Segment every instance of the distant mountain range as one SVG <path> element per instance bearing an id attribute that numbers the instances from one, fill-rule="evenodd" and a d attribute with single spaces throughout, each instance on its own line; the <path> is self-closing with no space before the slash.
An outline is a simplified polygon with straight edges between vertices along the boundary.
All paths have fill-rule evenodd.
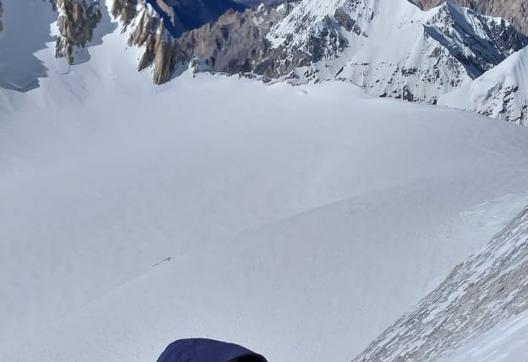
<path id="1" fill-rule="evenodd" d="M 257 2 L 250 0 L 191 0 L 115 0 L 108 3 L 112 15 L 127 34 L 129 44 L 143 49 L 138 65 L 139 70 L 151 68 L 155 84 L 165 83 L 192 64 L 193 71 L 213 71 L 259 78 L 265 81 L 287 81 L 293 84 L 334 80 L 351 82 L 363 88 L 370 95 L 458 107 L 520 124 L 528 123 L 526 90 L 523 81 L 525 67 L 513 66 L 515 73 L 509 75 L 507 85 L 500 70 L 487 74 L 508 58 L 528 45 L 528 37 L 518 29 L 526 29 L 525 2 L 496 0 L 490 1 L 462 1 L 469 9 L 452 2 L 416 0 L 417 5 L 426 8 L 442 3 L 426 12 L 406 0 L 307 0 L 295 2 L 267 1 L 276 5 L 251 6 Z M 51 0 L 58 13 L 57 57 L 65 57 L 71 65 L 81 58 L 75 54 L 89 43 L 101 18 L 102 6 L 98 0 Z M 450 93 L 467 91 L 465 103 Z M 494 16 L 485 15 L 481 12 L 494 15 L 502 14 L 513 22 Z"/>

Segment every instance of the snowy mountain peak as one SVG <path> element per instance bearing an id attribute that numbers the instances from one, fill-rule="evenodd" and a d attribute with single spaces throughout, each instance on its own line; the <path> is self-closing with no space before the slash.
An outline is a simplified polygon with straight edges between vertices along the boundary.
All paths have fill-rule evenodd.
<path id="1" fill-rule="evenodd" d="M 304 46 L 311 41 L 317 38 L 328 37 L 333 33 L 337 37 L 346 38 L 343 33 L 351 33 L 351 36 L 359 36 L 368 37 L 368 30 L 374 19 L 378 15 L 380 4 L 384 0 L 335 0 L 322 2 L 319 0 L 304 0 L 285 19 L 272 30 L 268 37 L 275 47 L 284 46 L 291 48 Z M 393 2 L 385 2 L 389 5 Z"/>
<path id="2" fill-rule="evenodd" d="M 528 34 L 528 23 L 527 19 L 528 9 L 528 3 L 524 0 L 455 0 L 458 4 L 475 10 L 483 14 L 501 17 L 510 21 L 520 30 L 526 34 Z M 444 0 L 409 0 L 411 1 L 421 8 L 427 10 L 440 5 L 446 1 Z"/>
<path id="3" fill-rule="evenodd" d="M 351 81 L 363 87 L 368 93 L 378 96 L 383 96 L 435 103 L 439 96 L 455 89 L 503 61 L 507 56 L 527 45 L 528 39 L 507 22 L 499 18 L 484 16 L 449 2 L 427 12 L 422 11 L 406 0 L 334 0 L 326 3 L 316 0 L 306 0 L 301 3 L 281 22 L 273 28 L 268 37 L 275 49 L 280 49 L 277 68 L 285 75 L 291 72 L 295 77 L 306 80 L 325 80 L 337 78 Z"/>
<path id="4" fill-rule="evenodd" d="M 514 29 L 512 24 L 505 20 L 498 18 L 485 16 L 474 11 L 460 6 L 449 0 L 437 8 L 431 10 L 432 16 L 424 25 L 426 33 L 448 49 L 450 53 L 465 66 L 469 76 L 475 78 L 501 62 L 514 52 L 528 45 L 528 38 Z"/>
<path id="5" fill-rule="evenodd" d="M 465 85 L 460 89 L 444 96 L 440 99 L 440 103 L 449 106 L 468 110 L 492 117 L 523 125 L 528 125 L 528 47 L 511 56 L 496 67 L 483 74 L 482 76 Z"/>
<path id="6" fill-rule="evenodd" d="M 372 95 L 436 104 L 441 97 L 462 87 L 495 67 L 517 51 L 528 45 L 528 38 L 519 32 L 507 21 L 500 18 L 483 15 L 449 1 L 425 12 L 406 0 L 307 0 L 275 6 L 262 5 L 249 8 L 229 0 L 218 2 L 207 0 L 106 0 L 106 4 L 114 18 L 118 20 L 129 45 L 141 48 L 137 70 L 151 69 L 155 83 L 165 83 L 182 72 L 193 58 L 207 66 L 198 68 L 231 74 L 242 74 L 267 80 L 286 80 L 296 84 L 314 81 L 338 80 L 354 83 Z M 93 44 L 94 33 L 103 27 L 101 20 L 107 10 L 103 3 L 95 0 L 52 0 L 57 12 L 57 27 L 56 56 L 65 58 L 70 65 L 90 60 L 85 46 Z M 524 112 L 516 100 L 504 107 L 506 115 L 502 117 L 523 124 Z M 510 99 L 509 94 L 517 93 L 515 86 L 503 96 L 492 97 Z M 482 114 L 498 114 L 485 110 Z M 100 33 L 97 41 L 103 41 Z"/>

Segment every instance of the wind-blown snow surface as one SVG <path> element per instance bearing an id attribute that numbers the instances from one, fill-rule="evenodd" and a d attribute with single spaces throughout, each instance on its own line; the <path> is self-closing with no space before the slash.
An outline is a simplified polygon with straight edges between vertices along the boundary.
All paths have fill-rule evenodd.
<path id="1" fill-rule="evenodd" d="M 88 361 L 153 361 L 170 340 L 199 335 L 238 342 L 265 354 L 272 361 L 348 361 L 438 283 L 456 263 L 487 241 L 528 203 L 528 130 L 463 112 L 366 97 L 355 87 L 336 83 L 296 87 L 280 84 L 268 87 L 257 82 L 219 76 L 183 76 L 162 87 L 152 86 L 147 73 L 135 73 L 136 50 L 124 48 L 125 38 L 118 30 L 103 38 L 103 45 L 90 48 L 91 61 L 71 68 L 53 59 L 53 45 L 37 54 L 47 67 L 48 77 L 40 80 L 41 87 L 25 94 L 0 90 L 0 299 L 0 348 L 2 360 L 57 362 Z"/>
<path id="2" fill-rule="evenodd" d="M 484 362 L 507 361 L 515 362 L 522 361 L 528 354 L 528 346 L 526 342 L 528 339 L 528 314 L 526 313 L 516 316 L 500 324 L 494 328 L 468 343 L 458 351 L 440 362 L 458 362 L 475 361 Z"/>

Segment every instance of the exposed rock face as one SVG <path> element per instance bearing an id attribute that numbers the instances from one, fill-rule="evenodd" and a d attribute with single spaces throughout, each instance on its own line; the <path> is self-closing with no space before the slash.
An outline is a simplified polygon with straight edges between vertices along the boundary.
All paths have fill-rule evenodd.
<path id="1" fill-rule="evenodd" d="M 190 60 L 199 54 L 211 65 L 211 69 L 221 71 L 228 71 L 226 66 L 228 62 L 231 69 L 243 69 L 243 63 L 246 61 L 241 52 L 250 52 L 263 46 L 256 38 L 255 30 L 256 26 L 252 27 L 243 12 L 235 11 L 245 8 L 228 0 L 219 2 L 206 0 L 196 2 L 188 0 L 171 1 L 165 0 L 119 0 L 113 3 L 112 14 L 130 31 L 129 45 L 142 47 L 145 49 L 138 66 L 139 71 L 151 66 L 153 70 L 153 80 L 157 85 L 169 80 L 179 68 L 186 67 Z M 217 20 L 207 25 L 206 21 Z M 258 35 L 263 40 L 265 35 Z M 235 38 L 240 44 L 236 45 Z M 223 59 L 217 63 L 216 59 Z M 242 48 L 240 41 L 244 44 Z M 236 51 L 236 46 L 240 51 Z"/>
<path id="2" fill-rule="evenodd" d="M 528 209 L 525 209 L 516 219 L 493 239 L 485 248 L 456 267 L 440 286 L 420 302 L 414 311 L 404 316 L 388 329 L 363 352 L 352 361 L 356 362 L 379 361 L 377 362 L 433 361 L 452 352 L 472 338 L 478 336 L 499 323 L 528 310 Z"/>
<path id="3" fill-rule="evenodd" d="M 137 15 L 137 11 L 139 0 L 114 0 L 112 7 L 110 11 L 113 17 L 119 19 L 124 29 L 135 19 Z"/>
<path id="4" fill-rule="evenodd" d="M 463 6 L 476 10 L 481 13 L 501 17 L 509 20 L 520 30 L 527 34 L 528 34 L 528 2 L 525 0 L 449 0 L 454 1 Z M 423 9 L 430 9 L 443 3 L 446 0 L 410 0 Z"/>
<path id="5" fill-rule="evenodd" d="M 132 46 L 142 47 L 144 51 L 139 61 L 138 68 L 139 71 L 152 66 L 153 70 L 153 79 L 154 83 L 159 84 L 167 82 L 172 76 L 178 63 L 183 63 L 183 55 L 177 47 L 175 38 L 166 30 L 164 22 L 155 10 L 148 6 L 144 0 L 119 0 L 114 2 L 111 11 L 112 15 L 119 20 L 122 25 L 124 30 L 128 29 L 129 36 L 128 40 L 128 44 Z"/>
<path id="6" fill-rule="evenodd" d="M 66 57 L 69 64 L 74 64 L 74 52 L 76 48 L 84 48 L 88 42 L 92 40 L 94 29 L 100 21 L 102 16 L 99 2 L 95 0 L 53 0 L 53 4 L 57 9 L 59 13 L 57 24 L 60 34 L 56 43 L 56 57 Z"/>
<path id="7" fill-rule="evenodd" d="M 253 73 L 271 76 L 275 75 L 274 49 L 271 48 L 271 44 L 266 37 L 272 27 L 287 15 L 289 7 L 286 5 L 278 7 L 268 7 L 262 6 L 242 12 L 229 11 L 214 22 L 192 31 L 184 33 L 177 41 L 182 51 L 190 57 L 199 57 L 212 71 L 224 72 L 232 74 L 237 73 Z"/>
<path id="8" fill-rule="evenodd" d="M 186 31 L 194 29 L 217 19 L 223 14 L 229 10 L 234 10 L 241 11 L 245 9 L 244 5 L 235 2 L 231 0 L 146 0 L 158 13 L 162 17 L 166 29 L 171 33 L 173 37 L 177 37 Z"/>

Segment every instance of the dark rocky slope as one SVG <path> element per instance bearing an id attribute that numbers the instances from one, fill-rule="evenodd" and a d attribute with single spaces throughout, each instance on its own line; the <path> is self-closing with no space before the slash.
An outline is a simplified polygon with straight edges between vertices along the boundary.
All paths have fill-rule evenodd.
<path id="1" fill-rule="evenodd" d="M 177 37 L 172 36 L 172 32 L 168 31 L 166 22 L 146 7 L 137 7 L 128 1 L 116 1 L 110 12 L 130 31 L 129 45 L 143 47 L 144 51 L 138 66 L 139 71 L 151 66 L 153 70 L 153 79 L 156 84 L 164 83 L 170 79 L 179 68 L 187 66 L 192 59 L 199 58 L 204 64 L 208 70 L 233 74 L 251 72 L 261 74 L 278 75 L 274 70 L 275 62 L 274 51 L 266 37 L 272 26 L 282 19 L 287 13 L 289 6 L 272 7 L 262 6 L 241 11 L 230 9 L 217 19 L 198 28 L 183 32 Z"/>
<path id="2" fill-rule="evenodd" d="M 223 14 L 229 10 L 234 10 L 241 11 L 245 9 L 245 6 L 231 0 L 146 0 L 158 13 L 162 17 L 166 29 L 170 32 L 173 37 L 177 37 L 189 30 L 195 29 L 205 24 L 213 21 L 217 19 Z"/>

